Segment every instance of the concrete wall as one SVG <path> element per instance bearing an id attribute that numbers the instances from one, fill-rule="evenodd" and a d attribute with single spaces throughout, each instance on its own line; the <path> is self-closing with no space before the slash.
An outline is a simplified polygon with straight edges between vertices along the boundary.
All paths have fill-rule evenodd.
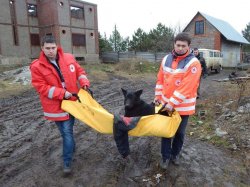
<path id="1" fill-rule="evenodd" d="M 94 30 L 86 30 L 86 43 L 87 53 L 92 54 L 96 53 L 95 36 L 96 38 Z"/>
<path id="2" fill-rule="evenodd" d="M 241 48 L 240 44 L 236 43 L 234 43 L 223 40 L 222 44 L 221 51 L 223 55 L 223 67 L 236 67 L 237 64 L 241 62 L 240 61 Z"/>
<path id="3" fill-rule="evenodd" d="M 98 29 L 97 16 L 97 6 L 91 3 L 74 0 L 44 0 L 40 1 L 34 0 L 15 0 L 16 27 L 18 39 L 18 44 L 14 45 L 13 32 L 13 28 L 11 19 L 10 6 L 9 0 L 1 0 L 0 13 L 0 55 L 5 56 L 13 56 L 33 58 L 37 58 L 40 51 L 40 46 L 31 46 L 30 33 L 37 34 L 41 36 L 50 33 L 56 37 L 58 44 L 62 46 L 65 52 L 73 53 L 76 56 L 85 58 L 85 61 L 98 61 L 99 57 Z M 86 46 L 82 47 L 72 47 L 72 33 L 86 34 Z M 70 5 L 84 8 L 84 19 L 79 19 L 71 18 L 70 9 Z M 28 16 L 27 4 L 25 3 L 35 4 L 37 5 L 38 17 Z M 5 59 L 4 62 L 8 62 Z"/>
<path id="4" fill-rule="evenodd" d="M 15 65 L 29 65 L 31 63 L 31 59 L 28 57 L 1 57 L 0 55 L 0 65 L 8 66 Z"/>
<path id="5" fill-rule="evenodd" d="M 29 21 L 27 15 L 27 6 L 25 1 L 15 1 L 15 14 L 16 16 L 15 21 L 15 25 L 17 33 L 17 38 L 18 42 L 16 45 L 14 42 L 14 38 L 12 22 L 11 17 L 9 0 L 5 0 L 1 2 L 0 11 L 0 32 L 1 36 L 0 41 L 1 47 L 1 51 L 0 51 L 3 56 L 12 56 L 23 57 L 25 58 L 30 56 L 31 54 L 29 30 Z M 32 1 L 35 5 L 35 1 L 29 0 L 31 3 Z M 33 25 L 35 25 L 34 22 Z"/>
<path id="6" fill-rule="evenodd" d="M 64 26 L 69 26 L 70 24 L 70 2 L 67 0 L 57 0 L 57 4 L 58 18 L 58 24 Z M 59 4 L 62 3 L 62 6 Z"/>
<path id="7" fill-rule="evenodd" d="M 9 0 L 1 0 L 0 13 L 0 23 L 9 23 L 10 25 L 11 21 L 10 10 Z"/>
<path id="8" fill-rule="evenodd" d="M 96 22 L 95 17 L 95 7 L 92 5 L 85 5 L 84 8 L 85 20 L 85 24 L 86 28 L 94 28 L 96 27 L 95 22 Z"/>
<path id="9" fill-rule="evenodd" d="M 22 26 L 17 27 L 19 44 L 17 45 L 14 44 L 12 28 L 12 26 L 8 25 L 0 25 L 1 41 L 1 54 L 4 56 L 30 56 L 30 45 L 29 32 L 28 27 L 20 27 Z"/>
<path id="10" fill-rule="evenodd" d="M 72 48 L 72 44 L 71 29 L 70 27 L 59 27 L 60 37 L 60 43 L 63 48 L 64 52 L 71 53 L 73 53 Z"/>
<path id="11" fill-rule="evenodd" d="M 16 16 L 17 24 L 23 25 L 27 27 L 28 25 L 28 21 L 27 16 L 28 18 L 27 11 L 27 6 L 25 1 L 15 1 L 15 5 L 16 9 L 15 7 Z"/>

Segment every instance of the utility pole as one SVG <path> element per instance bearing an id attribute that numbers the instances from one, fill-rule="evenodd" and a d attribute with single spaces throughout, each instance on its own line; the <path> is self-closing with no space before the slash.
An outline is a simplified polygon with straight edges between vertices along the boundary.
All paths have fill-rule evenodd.
<path id="1" fill-rule="evenodd" d="M 117 33 L 116 24 L 115 26 L 115 33 L 114 37 L 115 43 L 115 52 L 117 52 Z"/>

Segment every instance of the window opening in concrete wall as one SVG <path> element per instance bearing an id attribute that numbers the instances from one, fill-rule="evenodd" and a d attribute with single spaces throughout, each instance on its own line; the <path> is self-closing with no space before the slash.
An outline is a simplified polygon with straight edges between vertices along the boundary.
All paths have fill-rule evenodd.
<path id="1" fill-rule="evenodd" d="M 14 45 L 17 45 L 15 46 L 19 45 L 18 32 L 17 26 L 16 23 L 16 17 L 15 6 L 15 2 L 12 0 L 9 1 L 10 5 L 10 9 L 11 19 L 12 27 L 13 39 Z"/>
<path id="2" fill-rule="evenodd" d="M 62 30 L 62 33 L 65 34 L 67 32 L 64 30 Z"/>
<path id="3" fill-rule="evenodd" d="M 30 41 L 32 46 L 40 46 L 40 41 L 39 34 L 30 34 Z"/>
<path id="4" fill-rule="evenodd" d="M 27 4 L 28 14 L 28 16 L 37 17 L 37 5 L 31 4 Z"/>
<path id="5" fill-rule="evenodd" d="M 83 34 L 72 34 L 72 45 L 75 46 L 86 46 L 86 42 L 85 35 Z"/>
<path id="6" fill-rule="evenodd" d="M 61 2 L 58 4 L 62 7 L 64 4 L 65 3 Z"/>
<path id="7" fill-rule="evenodd" d="M 85 60 L 85 58 L 83 57 L 76 57 L 74 58 L 78 61 L 84 62 Z"/>
<path id="8" fill-rule="evenodd" d="M 92 31 L 90 34 L 91 39 L 92 38 L 94 38 L 94 33 Z"/>
<path id="9" fill-rule="evenodd" d="M 84 9 L 79 7 L 74 6 L 70 6 L 71 16 L 73 18 L 80 19 L 84 19 Z"/>
<path id="10" fill-rule="evenodd" d="M 196 21 L 195 24 L 195 33 L 196 35 L 203 34 L 204 34 L 204 21 L 203 20 L 201 21 Z"/>
<path id="11" fill-rule="evenodd" d="M 89 11 L 92 12 L 94 10 L 91 8 L 89 8 Z"/>

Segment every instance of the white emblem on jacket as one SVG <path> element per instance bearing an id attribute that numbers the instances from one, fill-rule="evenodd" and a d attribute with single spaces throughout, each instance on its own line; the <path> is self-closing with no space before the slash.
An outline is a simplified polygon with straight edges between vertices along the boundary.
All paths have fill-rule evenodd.
<path id="1" fill-rule="evenodd" d="M 72 64 L 68 67 L 70 67 L 70 71 L 73 72 L 75 71 L 75 68 L 73 64 Z"/>
<path id="2" fill-rule="evenodd" d="M 194 66 L 191 70 L 191 71 L 193 74 L 197 72 L 197 68 L 195 67 Z"/>
<path id="3" fill-rule="evenodd" d="M 179 86 L 181 82 L 181 80 L 176 80 L 175 83 L 176 86 Z"/>

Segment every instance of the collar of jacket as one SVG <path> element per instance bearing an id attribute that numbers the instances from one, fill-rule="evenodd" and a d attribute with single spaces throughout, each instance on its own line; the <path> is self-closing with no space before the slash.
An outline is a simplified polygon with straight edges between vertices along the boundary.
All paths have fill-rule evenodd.
<path id="1" fill-rule="evenodd" d="M 46 64 L 47 64 L 48 60 L 48 59 L 44 53 L 45 52 L 41 51 L 38 59 L 41 63 Z M 63 51 L 61 47 L 58 47 L 57 50 L 57 59 L 62 59 L 63 53 Z"/>
<path id="2" fill-rule="evenodd" d="M 173 49 L 172 54 L 174 59 L 178 59 L 176 60 L 179 61 L 185 58 L 189 55 L 191 54 L 191 52 L 189 48 L 188 50 L 185 54 L 181 55 L 178 55 Z"/>

